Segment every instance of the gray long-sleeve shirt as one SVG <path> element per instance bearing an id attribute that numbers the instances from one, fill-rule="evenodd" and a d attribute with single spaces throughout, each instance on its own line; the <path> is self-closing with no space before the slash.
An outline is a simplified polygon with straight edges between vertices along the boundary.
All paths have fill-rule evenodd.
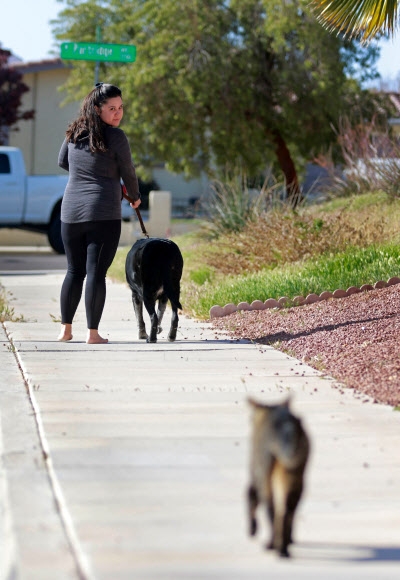
<path id="1" fill-rule="evenodd" d="M 121 129 L 105 125 L 104 132 L 107 149 L 106 153 L 98 152 L 92 153 L 89 148 L 88 138 L 84 138 L 76 143 L 69 143 L 65 139 L 59 152 L 58 165 L 69 172 L 69 178 L 63 198 L 61 210 L 61 220 L 66 223 L 74 223 L 90 221 L 115 220 L 121 219 L 121 193 L 120 178 L 124 181 L 128 195 L 133 200 L 140 198 L 138 182 L 127 137 Z"/>

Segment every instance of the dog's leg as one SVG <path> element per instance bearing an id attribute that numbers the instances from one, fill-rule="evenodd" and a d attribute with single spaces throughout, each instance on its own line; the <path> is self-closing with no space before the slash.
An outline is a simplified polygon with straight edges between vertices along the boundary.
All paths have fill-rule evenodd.
<path id="1" fill-rule="evenodd" d="M 158 317 L 155 310 L 155 301 L 153 298 L 149 299 L 148 297 L 144 297 L 144 304 L 147 311 L 149 315 L 151 323 L 150 333 L 147 342 L 153 343 L 157 342 Z"/>
<path id="2" fill-rule="evenodd" d="M 162 330 L 161 323 L 165 312 L 168 299 L 166 295 L 164 294 L 159 297 L 158 302 L 158 309 L 157 313 L 158 319 L 158 325 L 157 334 L 161 333 Z"/>
<path id="3" fill-rule="evenodd" d="M 168 340 L 172 342 L 173 341 L 175 341 L 177 333 L 179 319 L 177 309 L 176 307 L 172 306 L 172 313 L 170 330 L 168 336 Z"/>
<path id="4" fill-rule="evenodd" d="M 135 313 L 137 321 L 138 329 L 138 336 L 139 340 L 144 339 L 148 340 L 148 336 L 146 331 L 145 324 L 143 317 L 143 302 L 136 294 L 132 293 L 132 300 Z"/>

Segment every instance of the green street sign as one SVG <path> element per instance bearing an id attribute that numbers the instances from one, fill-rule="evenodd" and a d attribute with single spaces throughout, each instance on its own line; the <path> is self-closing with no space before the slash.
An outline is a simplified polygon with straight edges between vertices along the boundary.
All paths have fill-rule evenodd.
<path id="1" fill-rule="evenodd" d="M 97 61 L 120 62 L 125 62 L 127 63 L 136 61 L 136 46 L 132 45 L 112 44 L 76 42 L 65 42 L 61 44 L 61 58 L 67 60 L 88 60 Z"/>

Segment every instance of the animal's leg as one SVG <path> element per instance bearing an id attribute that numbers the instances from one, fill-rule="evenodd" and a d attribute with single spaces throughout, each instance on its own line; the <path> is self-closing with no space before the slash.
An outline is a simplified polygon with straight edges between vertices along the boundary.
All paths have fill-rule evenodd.
<path id="1" fill-rule="evenodd" d="M 292 542 L 292 530 L 294 515 L 301 496 L 301 489 L 297 489 L 296 491 L 292 491 L 288 496 L 287 500 L 286 511 L 283 519 L 282 542 L 280 549 L 280 555 L 284 557 L 289 557 L 288 549 L 288 545 Z"/>
<path id="2" fill-rule="evenodd" d="M 158 309 L 157 313 L 158 319 L 158 325 L 157 334 L 161 333 L 162 330 L 161 323 L 165 312 L 168 299 L 167 296 L 163 295 L 159 297 L 158 304 Z"/>
<path id="3" fill-rule="evenodd" d="M 150 332 L 147 342 L 153 343 L 157 342 L 158 318 L 155 309 L 155 300 L 147 298 L 149 297 L 144 297 L 144 304 L 147 311 L 149 315 L 151 323 Z"/>
<path id="4" fill-rule="evenodd" d="M 249 528 L 249 534 L 252 536 L 256 534 L 257 530 L 256 510 L 259 502 L 258 497 L 257 491 L 254 485 L 250 485 L 248 489 L 247 497 L 248 501 Z"/>
<path id="5" fill-rule="evenodd" d="M 266 546 L 266 549 L 270 550 L 274 549 L 275 539 L 275 512 L 274 508 L 272 492 L 270 490 L 267 497 L 266 507 L 267 511 L 267 518 L 270 522 L 271 534 L 271 538 L 269 542 Z"/>
<path id="6" fill-rule="evenodd" d="M 283 557 L 288 557 L 287 544 L 284 537 L 285 524 L 287 513 L 286 511 L 282 511 L 279 509 L 275 510 L 273 526 L 273 536 L 269 547 L 278 551 L 279 555 Z"/>
<path id="7" fill-rule="evenodd" d="M 168 340 L 172 342 L 173 341 L 175 341 L 177 333 L 179 319 L 177 309 L 176 307 L 172 306 L 172 313 L 170 330 L 168 336 Z"/>
<path id="8" fill-rule="evenodd" d="M 291 484 L 292 478 L 282 463 L 275 461 L 271 471 L 270 480 L 270 497 L 268 500 L 269 509 L 272 515 L 272 538 L 269 547 L 275 549 L 283 557 L 288 557 L 289 555 L 287 548 L 289 542 L 287 536 L 285 536 L 285 530 L 287 530 L 287 519 L 288 507 L 294 499 L 291 496 Z"/>
<path id="9" fill-rule="evenodd" d="M 138 296 L 132 293 L 132 300 L 135 313 L 137 321 L 138 329 L 138 339 L 148 339 L 148 336 L 146 332 L 145 323 L 143 317 L 143 303 Z"/>

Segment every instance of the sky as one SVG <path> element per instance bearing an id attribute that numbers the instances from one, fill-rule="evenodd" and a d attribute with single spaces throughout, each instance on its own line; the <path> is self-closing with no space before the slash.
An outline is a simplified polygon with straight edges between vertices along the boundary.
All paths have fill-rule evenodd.
<path id="1" fill-rule="evenodd" d="M 65 7 L 65 3 L 55 0 L 3 0 L 1 9 L 0 30 L 0 44 L 2 48 L 9 49 L 14 55 L 18 56 L 24 61 L 35 61 L 58 56 L 58 52 L 54 55 L 49 52 L 55 49 L 49 21 L 57 17 L 58 13 Z M 399 30 L 391 40 L 380 41 L 381 51 L 381 56 L 376 67 L 383 80 L 390 81 L 400 79 L 400 32 Z"/>

